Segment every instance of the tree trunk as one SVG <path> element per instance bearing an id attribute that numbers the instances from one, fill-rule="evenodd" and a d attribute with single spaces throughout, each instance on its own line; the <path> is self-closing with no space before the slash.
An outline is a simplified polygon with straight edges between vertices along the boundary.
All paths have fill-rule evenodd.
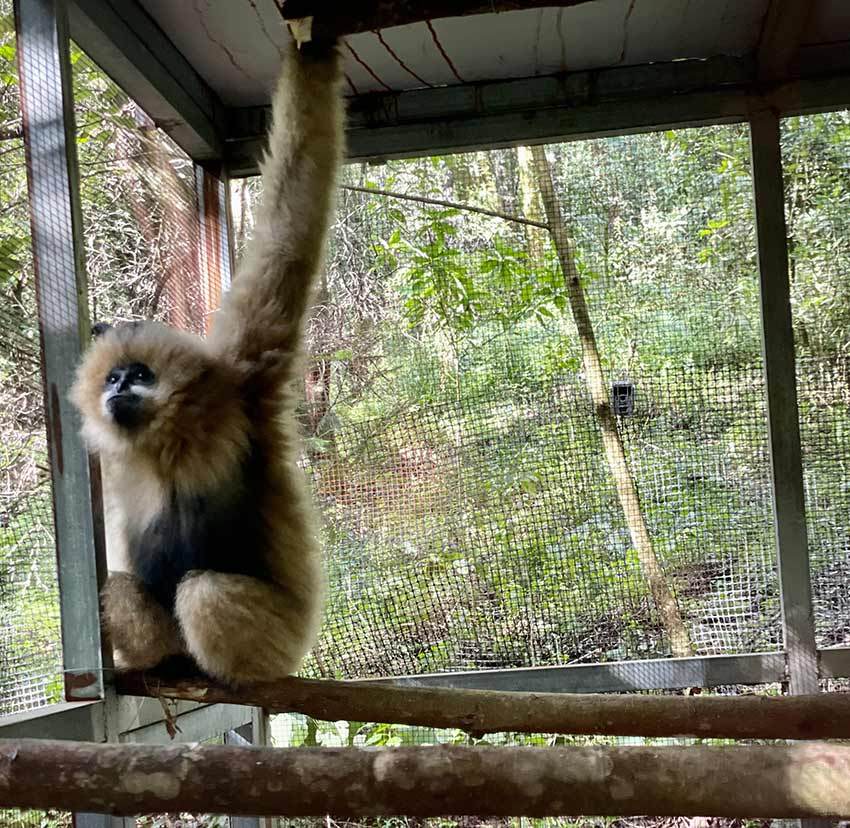
<path id="1" fill-rule="evenodd" d="M 670 640 L 673 656 L 684 657 L 692 655 L 693 650 L 685 623 L 656 554 L 640 502 L 636 486 L 628 465 L 623 444 L 611 406 L 591 319 L 575 261 L 575 252 L 555 193 L 550 167 L 543 148 L 537 145 L 532 151 L 537 180 L 549 224 L 549 232 L 561 265 L 567 286 L 570 306 L 581 344 L 583 366 L 590 394 L 600 428 L 606 459 L 611 472 L 630 535 L 665 630 Z"/>
<path id="2" fill-rule="evenodd" d="M 330 300 L 326 269 L 321 275 L 318 287 L 315 293 L 310 325 L 311 329 L 309 341 L 312 354 L 305 377 L 305 396 L 308 434 L 312 437 L 327 441 L 331 447 L 335 447 L 334 435 L 327 422 L 323 423 L 331 408 L 331 384 L 332 378 L 330 350 L 332 346 L 332 336 L 328 328 L 327 310 Z M 307 448 L 312 460 L 326 456 L 327 451 L 318 449 L 314 443 Z"/>
<path id="3" fill-rule="evenodd" d="M 366 817 L 405 815 L 416 817 L 459 816 L 575 816 L 586 815 L 721 816 L 737 818 L 842 817 L 850 816 L 850 747 L 821 743 L 761 746 L 615 747 L 564 747 L 424 746 L 375 749 L 302 747 L 288 749 L 185 744 L 161 746 L 26 739 L 0 741 L 0 806 L 130 815 L 182 811 L 239 815 Z"/>
<path id="4" fill-rule="evenodd" d="M 517 148 L 517 156 L 522 212 L 522 218 L 533 221 L 543 221 L 540 203 L 540 188 L 538 187 L 533 154 L 530 148 L 521 146 Z M 532 262 L 532 267 L 540 267 L 544 260 L 545 244 L 544 231 L 526 224 L 525 231 L 528 248 Z"/>

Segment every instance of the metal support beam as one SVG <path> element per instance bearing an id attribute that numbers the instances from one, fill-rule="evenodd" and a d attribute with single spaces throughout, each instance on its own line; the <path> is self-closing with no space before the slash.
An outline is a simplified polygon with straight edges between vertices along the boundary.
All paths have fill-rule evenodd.
<path id="1" fill-rule="evenodd" d="M 850 54 L 834 49 L 827 57 L 820 48 L 808 48 L 800 55 L 801 76 L 766 86 L 757 83 L 757 66 L 752 58 L 718 58 L 576 72 L 561 75 L 359 96 L 349 100 L 347 130 L 349 160 L 378 160 L 494 148 L 505 146 L 586 138 L 687 126 L 746 121 L 754 102 L 766 96 L 773 107 L 787 115 L 850 106 Z M 231 110 L 226 147 L 226 164 L 230 176 L 255 175 L 269 120 L 269 108 L 257 107 Z"/>
<path id="2" fill-rule="evenodd" d="M 222 296 L 230 287 L 233 267 L 232 235 L 229 205 L 229 183 L 220 165 L 199 165 L 194 166 L 198 202 L 200 253 L 199 257 L 206 318 L 206 332 L 209 333 L 213 313 L 219 308 Z"/>
<path id="3" fill-rule="evenodd" d="M 34 738 L 65 739 L 79 741 L 102 741 L 105 737 L 104 706 L 103 701 L 92 702 L 62 703 L 28 712 L 0 717 L 0 738 Z"/>
<path id="4" fill-rule="evenodd" d="M 254 729 L 253 724 L 225 733 L 224 744 L 239 746 L 248 746 L 255 744 L 254 739 Z M 263 824 L 264 818 L 253 816 L 232 816 L 229 821 L 230 828 L 266 828 Z"/>
<path id="5" fill-rule="evenodd" d="M 140 105 L 145 112 L 195 160 L 213 160 L 221 157 L 225 110 L 216 95 L 136 0 L 69 0 L 70 33 L 75 42 Z"/>
<path id="6" fill-rule="evenodd" d="M 800 434 L 796 386 L 796 368 L 790 297 L 779 120 L 776 112 L 762 108 L 750 117 L 752 163 L 758 246 L 764 362 L 772 475 L 775 529 L 780 579 L 784 638 L 788 661 L 789 689 L 792 694 L 818 692 L 818 678 L 804 493 Z"/>
<path id="7" fill-rule="evenodd" d="M 409 685 L 509 691 L 590 693 L 720 686 L 738 684 L 759 684 L 783 681 L 785 677 L 785 658 L 781 652 L 746 655 L 682 658 L 572 665 L 568 666 L 429 674 L 376 680 Z"/>
<path id="8" fill-rule="evenodd" d="M 169 719 L 161 720 L 119 735 L 118 741 L 122 743 L 133 743 L 154 745 L 181 742 L 201 742 L 223 736 L 227 732 L 251 723 L 252 719 L 252 712 L 251 708 L 235 704 L 213 704 L 198 707 Z"/>
<path id="9" fill-rule="evenodd" d="M 563 75 L 360 96 L 349 101 L 347 125 L 347 152 L 350 160 L 399 158 L 595 136 L 657 129 L 669 125 L 689 125 L 746 120 L 747 107 L 744 86 L 754 75 L 754 63 L 745 59 L 716 58 L 708 60 L 575 72 Z M 268 125 L 269 109 L 260 107 L 232 111 L 225 158 L 230 176 L 254 174 Z"/>
<path id="10" fill-rule="evenodd" d="M 807 0 L 771 0 L 765 19 L 758 50 L 758 72 L 759 80 L 769 82 L 784 78 L 795 68 L 794 64 L 798 61 L 801 42 L 806 26 L 815 4 Z"/>
<path id="11" fill-rule="evenodd" d="M 104 692 L 98 594 L 98 560 L 103 561 L 102 527 L 99 520 L 99 477 L 80 438 L 77 419 L 67 396 L 84 343 L 89 337 L 73 101 L 65 3 L 61 0 L 18 0 L 15 4 L 22 106 L 43 371 L 59 575 L 66 700 L 81 701 L 102 698 Z"/>
<path id="12" fill-rule="evenodd" d="M 819 651 L 820 676 L 823 678 L 850 678 L 850 647 L 836 647 L 834 648 L 827 648 Z"/>
<path id="13" fill-rule="evenodd" d="M 376 3 L 372 0 L 349 0 L 341 5 L 313 0 L 277 0 L 285 20 L 292 21 L 307 18 L 311 18 L 311 34 L 314 39 L 324 39 L 412 24 L 435 19 L 548 7 L 572 7 L 597 0 L 398 0 L 392 3 Z"/>

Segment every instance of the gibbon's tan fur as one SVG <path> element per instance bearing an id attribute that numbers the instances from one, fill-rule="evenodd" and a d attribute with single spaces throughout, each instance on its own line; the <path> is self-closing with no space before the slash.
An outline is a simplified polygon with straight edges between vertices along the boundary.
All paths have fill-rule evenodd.
<path id="1" fill-rule="evenodd" d="M 207 674 L 232 683 L 276 678 L 293 672 L 314 642 L 322 609 L 323 575 L 311 501 L 303 475 L 296 465 L 297 442 L 292 381 L 298 377 L 298 354 L 314 276 L 320 267 L 342 148 L 342 121 L 339 57 L 336 47 L 303 54 L 293 47 L 285 54 L 282 75 L 273 102 L 273 124 L 263 168 L 263 197 L 253 237 L 206 341 L 156 323 L 118 325 L 96 338 L 81 365 L 71 396 L 83 419 L 83 436 L 103 465 L 109 577 L 102 593 L 104 622 L 120 669 L 147 669 L 170 655 L 190 655 Z M 221 566 L 181 572 L 178 584 L 161 584 L 173 562 L 166 554 L 159 570 L 152 562 L 161 551 L 144 539 L 198 534 L 207 519 L 236 538 Z M 131 427 L 119 424 L 110 404 L 108 382 L 122 392 L 125 376 L 135 419 Z M 155 571 L 158 587 L 173 597 L 165 604 L 150 595 L 141 574 Z M 249 504 L 225 524 L 217 505 Z M 261 577 L 242 573 L 240 559 L 253 556 Z M 191 557 L 204 559 L 204 550 L 190 549 Z M 239 536 L 242 520 L 252 533 Z"/>

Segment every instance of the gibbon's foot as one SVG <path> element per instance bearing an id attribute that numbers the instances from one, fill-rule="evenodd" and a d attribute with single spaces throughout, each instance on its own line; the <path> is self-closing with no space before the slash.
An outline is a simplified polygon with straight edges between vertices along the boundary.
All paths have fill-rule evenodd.
<path id="1" fill-rule="evenodd" d="M 187 655 L 182 654 L 169 656 L 162 661 L 149 671 L 152 676 L 169 681 L 182 680 L 193 680 L 197 679 L 206 680 L 210 678 L 199 666 L 193 658 Z"/>
<path id="2" fill-rule="evenodd" d="M 234 685 L 247 682 L 272 680 L 292 674 L 313 642 L 316 626 L 309 608 L 299 607 L 287 592 L 276 585 L 247 576 L 208 571 L 200 572 L 188 573 L 178 586 L 175 611 L 187 650 L 205 672 L 218 679 Z"/>
<path id="3" fill-rule="evenodd" d="M 175 620 L 158 601 L 149 594 L 140 580 L 127 572 L 112 572 L 101 592 L 102 614 L 104 626 L 112 644 L 115 667 L 120 671 L 151 669 L 168 657 L 183 654 L 184 649 Z"/>

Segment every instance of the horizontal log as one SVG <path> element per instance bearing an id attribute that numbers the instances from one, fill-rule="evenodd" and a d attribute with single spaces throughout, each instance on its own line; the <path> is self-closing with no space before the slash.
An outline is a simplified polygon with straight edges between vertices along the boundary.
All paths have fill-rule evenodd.
<path id="1" fill-rule="evenodd" d="M 414 0 L 348 0 L 344 3 L 335 3 L 324 0 L 278 0 L 283 15 L 286 20 L 292 20 L 313 17 L 313 37 L 342 36 L 442 18 L 547 7 L 568 7 L 583 4 L 594 0 L 429 0 L 425 3 Z"/>
<path id="2" fill-rule="evenodd" d="M 404 815 L 423 817 L 454 815 L 487 816 L 531 816 L 630 815 L 774 818 L 850 816 L 850 747 L 814 743 L 791 746 L 729 747 L 586 747 L 564 748 L 504 747 L 313 748 L 282 749 L 192 745 L 150 746 L 31 740 L 0 742 L 0 807 L 45 808 L 124 815 L 181 811 L 228 814 L 354 817 Z"/>
<path id="3" fill-rule="evenodd" d="M 759 739 L 803 739 L 850 738 L 850 694 L 822 694 L 794 696 L 668 696 L 573 694 L 488 691 L 290 678 L 271 683 L 243 685 L 238 690 L 197 680 L 171 682 L 144 673 L 119 676 L 116 684 L 121 693 L 205 702 L 240 703 L 264 708 L 274 713 L 297 712 L 322 720 L 349 720 L 460 729 L 475 734 L 494 732 L 553 733 L 659 737 L 689 736 L 707 738 Z"/>

